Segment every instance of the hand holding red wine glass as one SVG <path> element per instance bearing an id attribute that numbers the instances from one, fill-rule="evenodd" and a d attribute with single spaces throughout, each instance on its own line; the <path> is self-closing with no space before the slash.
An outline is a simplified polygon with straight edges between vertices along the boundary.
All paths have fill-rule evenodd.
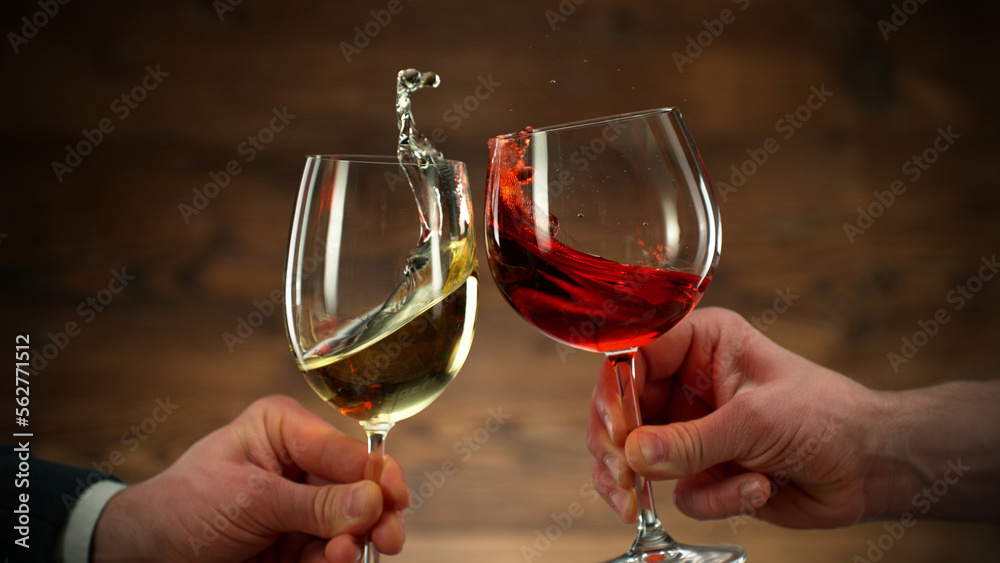
<path id="1" fill-rule="evenodd" d="M 721 231 L 718 208 L 704 166 L 678 109 L 665 108 L 513 133 L 491 139 L 486 208 L 486 242 L 491 271 L 504 297 L 524 319 L 553 339 L 576 348 L 605 354 L 615 367 L 629 431 L 642 424 L 634 384 L 635 351 L 669 330 L 695 307 L 709 284 L 721 250 Z M 635 486 L 640 515 L 638 535 L 630 551 L 612 562 L 662 562 L 717 563 L 745 561 L 745 552 L 737 546 L 690 546 L 677 543 L 664 531 L 657 516 L 650 483 L 637 475 Z"/>

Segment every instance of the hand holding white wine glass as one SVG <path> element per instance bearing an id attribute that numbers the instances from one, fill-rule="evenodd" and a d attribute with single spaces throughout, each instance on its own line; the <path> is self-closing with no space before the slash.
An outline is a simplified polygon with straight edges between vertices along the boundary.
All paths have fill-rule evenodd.
<path id="1" fill-rule="evenodd" d="M 463 163 L 437 159 L 433 165 L 401 164 L 394 158 L 314 156 L 308 158 L 293 221 L 285 279 L 285 317 L 289 338 L 296 361 L 316 393 L 343 414 L 358 420 L 368 436 L 370 457 L 366 478 L 379 482 L 385 436 L 395 423 L 421 411 L 442 393 L 461 368 L 471 345 L 477 302 L 476 256 L 466 175 Z M 427 190 L 440 205 L 420 210 L 406 177 L 418 179 L 413 189 Z M 378 555 L 370 544 L 365 551 L 365 561 L 378 561 Z"/>
<path id="2" fill-rule="evenodd" d="M 396 88 L 397 123 L 399 132 L 396 157 L 309 156 L 293 218 L 285 277 L 285 320 L 292 351 L 313 390 L 340 412 L 359 421 L 368 438 L 369 462 L 365 478 L 378 482 L 381 473 L 386 435 L 395 423 L 422 411 L 444 391 L 463 365 L 471 346 L 478 299 L 476 252 L 467 176 L 464 163 L 445 159 L 416 128 L 409 98 L 421 88 L 435 88 L 441 83 L 437 74 L 410 69 L 398 72 Z M 367 563 L 378 561 L 378 552 L 369 540 L 362 555 Z"/>

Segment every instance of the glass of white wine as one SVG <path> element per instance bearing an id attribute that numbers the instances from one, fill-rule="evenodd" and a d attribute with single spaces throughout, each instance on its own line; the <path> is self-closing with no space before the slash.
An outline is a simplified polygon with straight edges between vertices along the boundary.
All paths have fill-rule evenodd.
<path id="1" fill-rule="evenodd" d="M 339 156 L 308 156 L 293 218 L 284 281 L 286 330 L 297 363 L 315 393 L 343 414 L 358 420 L 368 436 L 369 460 L 366 478 L 378 482 L 381 474 L 384 440 L 390 428 L 398 421 L 418 413 L 437 398 L 458 373 L 468 354 L 473 336 L 478 294 L 475 241 L 466 170 L 462 162 L 440 159 L 425 164 L 402 163 L 395 157 Z M 379 560 L 374 546 L 368 541 L 363 558 L 367 563 Z"/>

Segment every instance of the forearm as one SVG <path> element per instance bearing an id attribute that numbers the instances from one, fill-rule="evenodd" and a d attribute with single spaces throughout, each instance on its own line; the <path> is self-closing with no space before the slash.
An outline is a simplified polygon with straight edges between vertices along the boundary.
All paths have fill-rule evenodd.
<path id="1" fill-rule="evenodd" d="M 889 415 L 893 418 L 881 426 L 888 430 L 884 448 L 885 470 L 881 485 L 888 488 L 886 517 L 897 518 L 907 513 L 916 518 L 929 518 L 951 520 L 1000 521 L 1000 421 L 1000 381 L 986 382 L 959 382 L 891 394 Z"/>

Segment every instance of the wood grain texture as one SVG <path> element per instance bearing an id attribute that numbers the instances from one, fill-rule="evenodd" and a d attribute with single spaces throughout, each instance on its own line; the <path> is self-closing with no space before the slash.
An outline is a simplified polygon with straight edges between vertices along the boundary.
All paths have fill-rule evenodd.
<path id="1" fill-rule="evenodd" d="M 724 253 L 704 306 L 726 306 L 752 319 L 767 311 L 780 290 L 800 298 L 765 331 L 785 347 L 877 388 L 911 388 L 949 380 L 996 378 L 1000 282 L 988 281 L 960 311 L 946 298 L 954 286 L 976 276 L 981 260 L 1000 251 L 997 84 L 998 8 L 983 1 L 927 2 L 885 41 L 876 23 L 893 13 L 889 0 L 858 0 L 806 5 L 788 0 L 691 3 L 586 1 L 553 30 L 545 14 L 560 2 L 410 2 L 348 63 L 342 50 L 387 2 L 244 2 L 220 19 L 212 2 L 187 0 L 157 6 L 66 4 L 25 44 L 0 48 L 0 173 L 0 323 L 6 343 L 26 332 L 39 347 L 73 321 L 81 330 L 32 380 L 32 444 L 38 454 L 85 467 L 124 454 L 116 473 L 133 482 L 158 472 L 200 436 L 229 420 L 255 399 L 273 393 L 291 394 L 344 430 L 361 433 L 314 398 L 291 362 L 279 313 L 272 313 L 243 343 L 230 346 L 222 338 L 280 288 L 290 217 L 305 155 L 319 153 L 391 153 L 394 149 L 393 79 L 397 70 L 410 66 L 442 74 L 442 88 L 415 97 L 420 128 L 444 133 L 443 152 L 468 163 L 477 211 L 483 204 L 487 137 L 521 128 L 668 105 L 681 107 L 715 182 L 735 187 L 722 198 Z M 449 390 L 423 414 L 396 427 L 387 448 L 403 462 L 411 487 L 430 493 L 408 523 L 409 541 L 400 561 L 519 561 L 559 513 L 580 502 L 584 513 L 534 561 L 592 561 L 617 554 L 633 532 L 580 491 L 590 479 L 584 440 L 586 413 L 599 358 L 582 353 L 563 354 L 503 304 L 486 274 L 476 340 L 466 367 Z M 880 524 L 830 531 L 790 531 L 759 523 L 693 522 L 672 510 L 668 483 L 658 490 L 668 528 L 681 540 L 741 542 L 756 561 L 849 562 L 884 532 Z M 996 527 L 921 522 L 884 555 L 883 562 L 993 561 L 999 544 Z M 886 356 L 941 307 L 951 318 L 911 361 L 893 370 Z M 898 179 L 907 187 L 864 233 L 850 241 L 843 228 Z M 115 127 L 61 182 L 52 166 L 104 119 Z M 204 209 L 185 218 L 179 209 L 234 159 L 242 169 Z M 168 398 L 180 407 L 133 451 L 122 435 L 150 416 L 157 399 Z M 949 127 L 961 136 L 916 180 L 903 167 Z M 251 162 L 239 147 L 284 108 L 295 116 Z M 675 59 L 727 8 L 735 20 L 679 70 Z M 11 1 L 0 7 L 1 30 L 15 33 L 39 8 L 34 1 Z M 115 102 L 141 84 L 151 66 L 169 74 L 123 117 Z M 458 446 L 480 429 L 494 408 L 511 417 L 469 456 Z M 737 188 L 731 176 L 770 137 L 780 147 Z M 88 305 L 122 269 L 136 279 L 91 317 Z M 429 477 L 449 459 L 459 468 L 438 488 Z M 819 108 L 804 110 L 814 87 L 833 92 Z M 497 85 L 476 99 L 483 80 Z M 800 128 L 785 126 L 799 110 Z"/>

